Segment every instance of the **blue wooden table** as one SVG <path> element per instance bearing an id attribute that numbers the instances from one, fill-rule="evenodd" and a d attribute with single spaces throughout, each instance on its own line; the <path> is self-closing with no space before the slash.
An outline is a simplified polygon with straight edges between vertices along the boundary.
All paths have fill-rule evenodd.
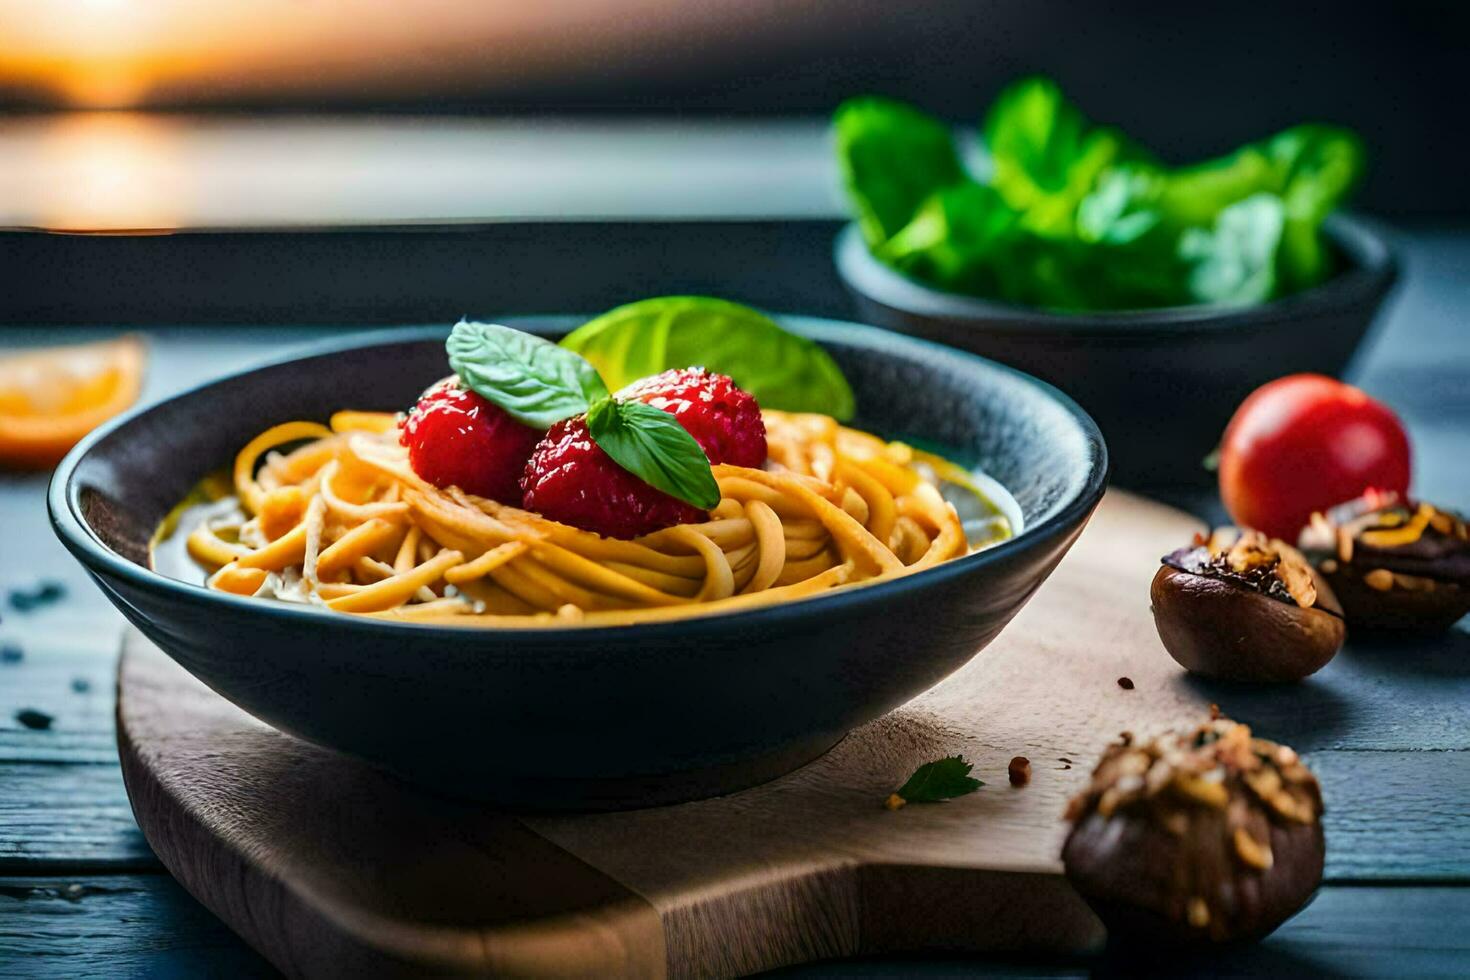
<path id="1" fill-rule="evenodd" d="M 0 474 L 0 976 L 270 976 L 274 971 L 174 883 L 152 855 L 132 820 L 117 763 L 113 727 L 113 670 L 122 623 L 52 537 L 44 513 L 45 476 Z M 1296 745 L 1328 773 L 1328 883 L 1312 906 L 1263 944 L 1186 966 L 1195 974 L 1336 973 L 1354 975 L 1470 975 L 1470 635 L 1470 622 L 1443 638 L 1397 646 L 1356 644 L 1318 676 L 1295 688 L 1232 692 L 1232 711 L 1271 737 Z M 1470 510 L 1470 229 L 1418 227 L 1394 233 L 1407 272 L 1397 297 L 1353 368 L 1353 379 L 1401 412 L 1415 441 L 1417 491 L 1437 504 Z M 329 326 L 212 326 L 152 328 L 148 400 L 322 336 Z M 727 294 L 771 305 L 786 296 L 793 311 L 841 314 L 845 301 L 832 282 L 827 247 L 833 227 L 831 204 L 819 204 L 789 228 L 734 228 L 729 235 L 767 235 L 786 243 L 780 269 L 739 272 Z M 1098 959 L 921 959 L 821 964 L 790 972 L 806 976 L 1035 976 L 1130 975 L 1150 966 L 1111 954 Z M 0 349 L 116 331 L 0 326 Z M 644 293 L 686 288 L 708 272 L 678 266 L 680 248 L 669 250 L 666 267 L 637 284 Z M 562 309 L 555 282 L 514 284 L 507 312 Z M 1220 517 L 1213 494 L 1173 490 L 1162 494 L 1209 519 Z M 8 598 L 54 581 L 65 590 L 60 600 L 32 606 Z M 668 235 L 703 236 L 708 229 L 685 222 Z M 595 309 L 595 289 L 566 305 Z M 290 241 L 251 244 L 291 249 Z M 0 243 L 14 255 L 24 244 Z"/>

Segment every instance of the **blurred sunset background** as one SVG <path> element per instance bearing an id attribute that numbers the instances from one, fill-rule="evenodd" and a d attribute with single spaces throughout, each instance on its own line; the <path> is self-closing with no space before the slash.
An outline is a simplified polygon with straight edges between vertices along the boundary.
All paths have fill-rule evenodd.
<path id="1" fill-rule="evenodd" d="M 1117 125 L 1176 161 L 1207 157 L 1303 119 L 1350 122 L 1374 153 L 1360 203 L 1375 214 L 1444 216 L 1470 211 L 1470 183 L 1463 175 L 1470 133 L 1454 113 L 1470 59 L 1470 6 L 1440 0 L 1352 8 L 1301 0 L 1188 9 L 1149 0 L 1081 6 L 1057 0 L 802 0 L 536 0 L 0 0 L 0 227 L 113 232 L 219 227 L 447 222 L 534 216 L 554 206 L 563 215 L 678 213 L 700 194 L 755 214 L 838 215 L 829 155 L 822 145 L 827 117 L 841 99 L 861 91 L 889 94 L 970 125 L 1001 85 L 1025 73 L 1051 74 L 1097 120 Z M 729 160 L 717 194 L 679 180 L 694 157 L 707 174 Z"/>
<path id="2" fill-rule="evenodd" d="M 800 31 L 820 25 L 807 4 L 786 12 L 777 0 L 744 0 L 738 3 L 689 3 L 676 0 L 539 0 L 535 3 L 476 2 L 468 0 L 226 0 L 6 0 L 0 4 L 0 81 L 10 98 L 34 104 L 90 108 L 337 100 L 355 101 L 454 98 L 468 91 L 490 91 L 595 75 L 609 65 L 635 63 L 650 71 L 699 59 L 739 58 L 740 52 L 722 40 L 779 33 L 786 42 L 800 42 Z"/>

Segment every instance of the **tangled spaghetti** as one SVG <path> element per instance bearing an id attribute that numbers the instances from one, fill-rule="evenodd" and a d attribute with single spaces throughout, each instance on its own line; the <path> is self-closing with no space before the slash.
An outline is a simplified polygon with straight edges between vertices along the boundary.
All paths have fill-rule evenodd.
<path id="1" fill-rule="evenodd" d="M 840 425 L 831 417 L 766 411 L 769 468 L 713 467 L 722 498 L 704 523 L 678 525 L 629 541 L 601 537 L 494 501 L 431 485 L 414 474 L 397 439 L 395 415 L 339 411 L 326 426 L 311 422 L 288 422 L 263 432 L 242 449 L 233 465 L 231 496 L 174 514 L 155 540 L 181 535 L 190 557 L 207 570 L 210 589 L 319 604 L 333 611 L 411 622 L 473 626 L 623 625 L 745 609 L 908 574 L 969 552 L 966 528 L 939 488 L 945 482 L 967 483 L 965 472 L 941 458 Z M 988 530 L 995 541 L 1010 534 L 1003 517 L 995 515 Z"/>

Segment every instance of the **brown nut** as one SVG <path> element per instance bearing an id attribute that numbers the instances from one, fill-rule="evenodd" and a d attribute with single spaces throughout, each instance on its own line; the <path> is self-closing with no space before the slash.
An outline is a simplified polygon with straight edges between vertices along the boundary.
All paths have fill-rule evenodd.
<path id="1" fill-rule="evenodd" d="M 1251 737 L 1247 727 L 1222 718 L 1145 743 L 1109 745 L 1093 774 L 1089 787 L 1069 803 L 1068 816 L 1074 823 L 1061 852 L 1069 880 L 1117 938 L 1136 937 L 1170 945 L 1205 945 L 1257 939 L 1270 933 L 1305 904 L 1320 883 L 1325 857 L 1320 794 L 1316 780 L 1289 748 Z"/>
<path id="2" fill-rule="evenodd" d="M 1338 652 L 1345 639 L 1345 625 L 1333 591 L 1292 548 L 1253 532 L 1222 528 L 1207 542 L 1166 555 L 1151 585 L 1152 609 L 1159 635 L 1170 655 L 1186 669 L 1206 676 L 1237 681 L 1278 682 L 1297 681 L 1319 670 Z"/>
<path id="3" fill-rule="evenodd" d="M 1425 503 L 1411 504 L 1392 494 L 1371 493 L 1314 517 L 1299 539 L 1303 551 L 1337 595 L 1349 626 L 1373 630 L 1442 632 L 1470 612 L 1470 529 L 1459 516 Z"/>

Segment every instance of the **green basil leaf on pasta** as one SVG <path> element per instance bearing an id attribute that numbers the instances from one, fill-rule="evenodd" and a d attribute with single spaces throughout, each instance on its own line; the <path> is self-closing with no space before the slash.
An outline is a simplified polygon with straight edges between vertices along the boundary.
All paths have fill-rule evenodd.
<path id="1" fill-rule="evenodd" d="M 720 502 L 720 491 L 704 451 L 672 414 L 638 401 L 619 401 L 606 397 L 593 404 L 587 414 L 588 431 L 597 445 L 621 467 L 657 489 L 703 510 L 710 510 Z"/>
<path id="2" fill-rule="evenodd" d="M 619 307 L 581 326 L 562 341 L 563 346 L 586 357 L 614 391 L 664 370 L 697 366 L 731 377 L 738 386 L 755 397 L 763 407 L 795 412 L 825 413 L 843 421 L 851 419 L 856 409 L 852 389 L 833 359 L 815 342 L 785 330 L 768 316 L 739 304 L 707 297 L 675 296 L 649 299 Z"/>
<path id="3" fill-rule="evenodd" d="M 545 430 L 558 421 L 585 412 L 593 402 L 608 395 L 608 389 L 592 365 L 573 352 L 541 338 L 500 325 L 461 320 L 454 328 L 446 344 L 450 364 L 462 383 L 523 424 Z"/>

